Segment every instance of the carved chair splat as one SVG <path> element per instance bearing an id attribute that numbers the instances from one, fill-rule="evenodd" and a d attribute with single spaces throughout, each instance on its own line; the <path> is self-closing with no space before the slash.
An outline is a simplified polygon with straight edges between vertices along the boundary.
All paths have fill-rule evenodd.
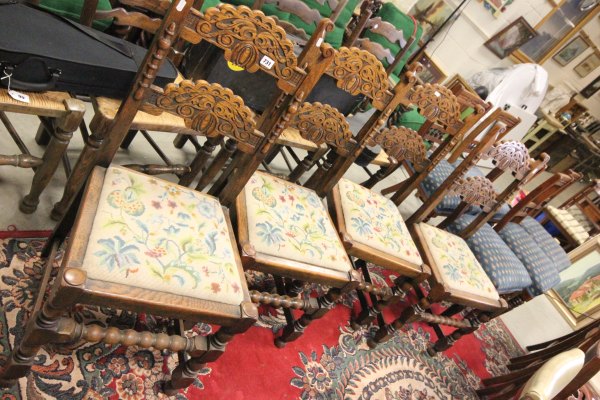
<path id="1" fill-rule="evenodd" d="M 261 12 L 242 7 L 236 8 L 230 5 L 222 5 L 221 7 L 210 9 L 204 14 L 192 9 L 181 25 L 181 37 L 195 42 L 205 40 L 225 49 L 226 57 L 230 60 L 244 66 L 248 70 L 263 70 L 276 78 L 279 86 L 283 90 L 282 99 L 288 101 L 298 95 L 297 91 L 307 76 L 307 72 L 298 67 L 298 61 L 293 52 L 293 45 L 285 36 L 285 32 Z M 81 189 L 85 178 L 90 171 L 95 157 L 99 156 L 103 164 L 107 165 L 125 138 L 114 133 L 114 125 L 128 126 L 130 130 L 154 130 L 197 135 L 199 132 L 187 126 L 182 118 L 166 113 L 155 115 L 134 110 L 126 106 L 130 99 L 122 103 L 111 99 L 97 98 L 95 102 L 96 113 L 90 125 L 92 134 L 67 183 L 61 201 L 55 205 L 51 216 L 57 220 L 65 211 L 76 195 Z M 191 182 L 205 164 L 217 144 L 211 139 L 205 142 L 188 170 L 187 166 L 173 166 L 174 171 L 186 171 L 181 177 L 181 183 L 186 185 Z M 124 108 L 133 115 L 132 123 L 115 123 L 119 118 L 119 110 Z M 241 25 L 255 33 L 249 36 L 242 36 L 227 27 Z M 260 65 L 259 54 L 268 54 L 273 61 L 270 69 Z M 159 22 L 144 15 L 144 26 L 154 32 Z M 138 167 L 142 170 L 161 173 L 165 171 L 165 167 L 150 166 Z M 312 44 L 306 47 L 305 53 L 312 57 L 321 51 Z M 262 49 L 266 44 L 257 38 L 261 35 L 270 38 L 268 49 Z M 276 115 L 284 114 L 285 108 L 273 108 L 272 112 Z M 321 34 L 328 28 L 326 23 L 319 26 Z M 142 99 L 140 97 L 132 108 L 137 108 Z M 99 154 L 97 148 L 103 146 L 103 154 Z M 218 167 L 210 170 L 218 172 Z M 223 157 L 217 157 L 220 162 Z M 109 136 L 108 131 L 113 130 Z"/>

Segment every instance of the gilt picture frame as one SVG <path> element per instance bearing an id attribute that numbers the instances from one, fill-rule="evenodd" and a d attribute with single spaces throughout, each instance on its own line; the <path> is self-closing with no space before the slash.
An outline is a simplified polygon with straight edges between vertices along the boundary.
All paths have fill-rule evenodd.
<path id="1" fill-rule="evenodd" d="M 583 36 L 579 35 L 574 38 L 566 45 L 559 50 L 552 58 L 556 62 L 561 66 L 565 66 L 568 64 L 590 47 L 590 45 L 586 39 Z"/>
<path id="2" fill-rule="evenodd" d="M 551 302 L 573 329 L 578 329 L 590 323 L 596 319 L 600 318 L 600 236 L 596 236 L 570 252 L 569 257 L 572 263 L 570 267 L 560 273 L 561 282 L 548 292 L 548 296 Z"/>
<path id="3" fill-rule="evenodd" d="M 583 78 L 590 74 L 593 71 L 600 66 L 600 52 L 597 51 L 589 55 L 574 68 L 574 70 L 578 75 L 579 77 Z"/>

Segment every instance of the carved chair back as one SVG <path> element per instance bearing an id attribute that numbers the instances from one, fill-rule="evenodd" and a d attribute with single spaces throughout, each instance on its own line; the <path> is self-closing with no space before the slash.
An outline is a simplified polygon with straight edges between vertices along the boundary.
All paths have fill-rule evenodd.
<path id="1" fill-rule="evenodd" d="M 262 9 L 265 4 L 270 4 L 276 7 L 279 11 L 296 16 L 307 25 L 314 24 L 316 27 L 324 17 L 319 10 L 311 8 L 300 0 L 255 0 L 251 9 L 258 10 Z M 304 44 L 309 40 L 310 36 L 303 27 L 298 27 L 288 21 L 283 20 L 274 15 L 270 15 L 291 37 L 294 40 L 300 44 Z M 328 0 L 327 3 L 331 10 L 331 14 L 327 16 L 334 24 L 348 2 L 348 0 Z M 326 3 L 323 0 L 322 4 Z"/>
<path id="2" fill-rule="evenodd" d="M 496 167 L 485 177 L 493 183 L 504 171 L 511 172 L 514 178 L 496 197 L 496 202 L 490 207 L 488 212 L 481 212 L 460 234 L 461 237 L 466 238 L 474 234 L 477 230 L 491 219 L 509 199 L 513 198 L 516 193 L 524 186 L 546 169 L 550 158 L 546 153 L 542 153 L 539 158 L 535 160 L 530 158 L 528 152 L 524 158 L 522 150 L 516 153 L 512 142 L 506 142 L 494 147 L 489 153 L 494 154 L 497 160 Z M 456 217 L 455 211 L 451 217 Z M 459 210 L 464 206 L 459 206 Z"/>
<path id="3" fill-rule="evenodd" d="M 412 35 L 407 39 L 405 39 L 403 31 L 397 28 L 389 22 L 385 21 L 380 17 L 373 17 L 364 22 L 363 31 L 353 35 L 346 41 L 345 45 L 349 47 L 353 46 L 368 51 L 374 55 L 381 61 L 386 61 L 387 65 L 386 72 L 388 76 L 392 74 L 400 62 L 406 55 L 416 39 L 418 24 L 413 17 L 414 25 L 414 30 Z M 360 37 L 358 36 L 366 31 L 368 31 L 374 34 L 380 35 L 391 43 L 399 45 L 400 51 L 395 54 L 389 49 L 376 42 L 371 40 L 367 37 Z"/>
<path id="4" fill-rule="evenodd" d="M 357 147 L 349 156 L 332 160 L 330 171 L 317 170 L 305 185 L 316 190 L 320 195 L 325 195 L 343 175 L 366 146 L 373 143 L 373 139 L 382 128 L 393 111 L 401 104 L 406 105 L 416 105 L 430 123 L 436 123 L 444 127 L 449 134 L 447 138 L 434 154 L 441 160 L 446 154 L 448 145 L 455 146 L 456 140 L 483 115 L 487 105 L 474 95 L 461 93 L 458 97 L 448 89 L 438 85 L 415 85 L 417 81 L 416 72 L 422 67 L 418 64 L 414 64 L 395 87 L 391 96 L 381 97 L 374 96 L 373 105 L 377 110 L 357 135 Z M 475 113 L 461 122 L 460 117 L 460 103 L 470 104 L 475 109 Z M 356 86 L 354 78 L 345 71 L 351 79 L 343 80 Z M 369 54 L 370 59 L 376 58 Z M 361 71 L 357 67 L 355 71 Z M 379 91 L 375 93 L 383 93 Z"/>
<path id="5" fill-rule="evenodd" d="M 497 107 L 482 121 L 473 128 L 453 150 L 448 159 L 449 162 L 453 163 L 462 157 L 466 157 L 465 154 L 483 152 L 488 149 L 478 146 L 481 141 L 485 142 L 484 146 L 490 146 L 494 143 L 501 140 L 515 127 L 521 122 L 520 118 L 513 115 Z M 474 159 L 475 163 L 479 160 Z"/>
<path id="6" fill-rule="evenodd" d="M 495 229 L 500 230 L 509 222 L 519 222 L 526 216 L 536 217 L 549 202 L 559 194 L 581 178 L 581 174 L 573 170 L 569 170 L 564 173 L 555 173 L 530 192 L 522 199 L 496 224 Z"/>

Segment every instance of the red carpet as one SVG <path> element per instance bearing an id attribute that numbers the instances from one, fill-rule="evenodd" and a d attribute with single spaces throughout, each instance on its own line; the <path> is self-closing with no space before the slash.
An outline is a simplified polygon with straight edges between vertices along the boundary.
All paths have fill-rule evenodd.
<path id="1" fill-rule="evenodd" d="M 478 387 L 481 378 L 502 373 L 509 358 L 522 352 L 499 320 L 489 323 L 474 334 L 463 338 L 450 350 L 433 358 L 424 353 L 432 331 L 427 325 L 415 324 L 372 351 L 367 347 L 365 338 L 374 332 L 366 329 L 355 332 L 347 324 L 351 309 L 341 303 L 322 319 L 314 322 L 300 339 L 279 350 L 274 346 L 272 329 L 280 326 L 282 319 L 275 315 L 263 315 L 257 326 L 234 338 L 221 358 L 207 367 L 193 386 L 177 395 L 179 399 L 366 399 L 476 399 L 474 389 Z M 165 398 L 158 390 L 159 384 L 176 364 L 176 356 L 155 351 L 87 343 L 64 348 L 48 348 L 41 352 L 32 373 L 19 381 L 19 386 L 3 392 L 1 399 L 125 399 L 129 400 Z M 0 235 L 0 299 L 2 303 L 0 350 L 4 356 L 8 355 L 15 336 L 20 337 L 36 285 L 32 279 L 40 274 L 40 261 L 36 254 L 42 246 L 42 240 L 25 239 L 13 231 L 13 239 Z M 125 328 L 162 327 L 163 320 L 95 307 L 75 310 L 75 318 Z M 206 333 L 211 329 L 208 325 L 198 325 L 194 331 Z"/>

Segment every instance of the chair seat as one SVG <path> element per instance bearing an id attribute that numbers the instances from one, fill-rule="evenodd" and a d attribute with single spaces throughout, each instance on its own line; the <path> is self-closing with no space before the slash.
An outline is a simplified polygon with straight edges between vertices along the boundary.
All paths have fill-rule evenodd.
<path id="1" fill-rule="evenodd" d="M 559 209 L 548 205 L 545 209 L 561 227 L 563 231 L 565 231 L 579 244 L 583 244 L 590 236 L 588 232 L 585 228 L 568 210 Z"/>
<path id="2" fill-rule="evenodd" d="M 371 163 L 371 164 L 384 167 L 388 166 L 391 164 L 390 159 L 386 152 L 382 149 Z"/>
<path id="3" fill-rule="evenodd" d="M 338 236 L 325 206 L 314 191 L 262 172 L 256 172 L 246 185 L 242 193 L 245 201 L 245 210 L 237 210 L 238 214 L 245 212 L 247 217 L 247 229 L 247 233 L 248 241 L 257 253 L 283 260 L 290 260 L 313 266 L 341 272 L 350 272 L 352 268 L 349 258 Z"/>
<path id="4" fill-rule="evenodd" d="M 244 299 L 238 259 L 223 211 L 217 199 L 184 187 L 121 167 L 110 167 L 106 172 L 82 267 L 87 273 L 88 278 L 233 305 L 239 305 Z"/>
<path id="5" fill-rule="evenodd" d="M 520 291 L 531 286 L 532 281 L 524 265 L 511 250 L 498 234 L 491 226 L 484 224 L 477 232 L 466 240 L 469 247 L 493 283 L 499 293 L 503 294 Z M 465 214 L 448 226 L 448 230 L 453 233 L 457 233 L 470 224 L 476 217 Z"/>
<path id="6" fill-rule="evenodd" d="M 524 265 L 528 272 L 533 282 L 531 289 L 532 295 L 538 295 L 544 293 L 556 285 L 560 282 L 559 272 L 556 268 L 553 262 L 539 246 L 528 232 L 521 226 L 515 223 L 508 223 L 499 233 L 500 236 Z"/>
<path id="7" fill-rule="evenodd" d="M 164 111 L 159 115 L 150 114 L 143 111 L 138 111 L 135 116 L 130 129 L 143 130 L 150 130 L 186 134 L 193 134 L 197 136 L 198 132 L 186 126 L 184 119 Z M 121 100 L 103 97 L 97 97 L 93 99 L 94 108 L 97 114 L 106 120 L 113 120 L 121 104 Z"/>
<path id="8" fill-rule="evenodd" d="M 416 265 L 420 266 L 423 261 L 398 209 L 392 201 L 379 194 L 346 179 L 341 179 L 338 185 L 340 195 L 339 199 L 343 215 L 345 230 L 353 242 L 355 242 Z M 392 268 L 391 264 L 383 266 Z"/>
<path id="9" fill-rule="evenodd" d="M 519 224 L 528 232 L 538 245 L 546 254 L 550 260 L 552 260 L 558 271 L 562 271 L 572 265 L 571 262 L 567 254 L 557 241 L 550 235 L 538 221 L 530 217 L 525 217 Z"/>
<path id="10" fill-rule="evenodd" d="M 58 117 L 64 115 L 67 110 L 65 106 L 64 101 L 72 97 L 66 92 L 41 92 L 37 93 L 33 92 L 25 92 L 29 97 L 29 103 L 19 102 L 8 95 L 8 91 L 4 89 L 0 89 L 0 110 L 10 112 L 16 112 L 34 115 L 38 115 L 50 117 Z"/>
<path id="11" fill-rule="evenodd" d="M 424 243 L 432 257 L 434 265 L 431 266 L 435 273 L 436 269 L 443 281 L 449 288 L 493 300 L 499 300 L 499 293 L 467 244 L 462 238 L 433 226 L 423 223 L 418 223 L 418 228 L 423 235 Z"/>
<path id="12" fill-rule="evenodd" d="M 285 128 L 277 140 L 277 144 L 285 146 L 289 146 L 303 149 L 307 151 L 315 151 L 319 150 L 320 146 L 309 140 L 304 139 L 296 128 Z M 322 146 L 326 147 L 328 145 L 324 144 Z"/>

